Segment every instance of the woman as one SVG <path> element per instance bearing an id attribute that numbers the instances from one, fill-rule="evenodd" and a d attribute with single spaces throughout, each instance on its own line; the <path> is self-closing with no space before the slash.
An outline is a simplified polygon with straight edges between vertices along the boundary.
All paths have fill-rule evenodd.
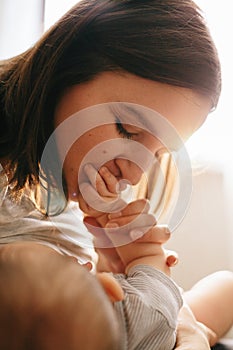
<path id="1" fill-rule="evenodd" d="M 125 145 L 125 139 L 141 145 L 146 155 L 156 154 L 164 147 L 170 150 L 173 146 L 163 141 L 163 136 L 156 137 L 155 131 L 144 126 L 145 118 L 140 116 L 136 121 L 124 120 L 121 113 L 111 114 L 110 119 L 103 120 L 102 107 L 94 107 L 118 102 L 129 108 L 132 104 L 158 115 L 172 131 L 168 135 L 176 135 L 172 141 L 182 143 L 202 124 L 211 110 L 217 106 L 221 85 L 219 62 L 215 47 L 198 7 L 190 0 L 147 1 L 127 0 L 119 2 L 108 0 L 87 1 L 83 0 L 75 6 L 43 36 L 36 45 L 21 55 L 2 63 L 0 92 L 1 110 L 0 159 L 4 171 L 2 177 L 7 182 L 8 190 L 1 209 L 1 243 L 8 243 L 23 239 L 47 242 L 66 253 L 86 257 L 90 253 L 86 248 L 91 244 L 86 242 L 83 228 L 77 229 L 77 222 L 71 214 L 73 204 L 69 204 L 65 211 L 66 201 L 77 201 L 84 213 L 95 218 L 85 222 L 97 224 L 96 212 L 107 211 L 105 207 L 92 208 L 95 201 L 88 202 L 93 193 L 93 175 L 97 171 L 103 184 L 100 197 L 115 198 L 117 185 L 124 190 L 126 181 L 133 185 L 138 183 L 147 165 L 118 151 L 119 137 Z M 101 160 L 97 165 L 90 163 L 95 155 L 90 152 L 101 144 Z M 101 251 L 111 264 L 114 249 Z M 136 202 L 130 206 L 135 216 L 143 210 Z M 55 228 L 43 214 L 54 215 Z M 69 136 L 73 125 L 76 133 L 70 143 Z M 117 142 L 109 157 L 109 139 L 111 147 L 117 138 Z M 114 188 L 108 188 L 108 177 L 114 181 Z M 76 124 L 69 124 L 71 115 L 75 115 Z M 86 125 L 87 110 L 92 117 Z M 122 219 L 122 225 L 131 221 L 127 217 Z M 155 225 L 152 219 L 149 226 Z M 100 221 L 99 226 L 107 224 Z M 95 117 L 95 111 L 101 113 Z M 78 246 L 76 241 L 79 234 Z M 74 225 L 78 232 L 74 232 Z"/>

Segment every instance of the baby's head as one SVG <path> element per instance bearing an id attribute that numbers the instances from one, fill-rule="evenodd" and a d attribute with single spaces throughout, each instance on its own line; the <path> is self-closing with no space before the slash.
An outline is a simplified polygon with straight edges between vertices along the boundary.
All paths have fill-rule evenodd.
<path id="1" fill-rule="evenodd" d="M 29 349 L 42 350 L 92 350 L 96 349 L 107 350 L 113 350 L 118 348 L 118 339 L 119 333 L 116 316 L 111 303 L 104 290 L 102 283 L 111 295 L 112 300 L 120 299 L 118 291 L 114 292 L 115 288 L 105 275 L 101 276 L 101 283 L 87 269 L 71 259 L 61 255 L 49 248 L 38 244 L 30 243 L 11 245 L 0 248 L 0 329 L 1 349 L 8 350 L 24 350 Z"/>

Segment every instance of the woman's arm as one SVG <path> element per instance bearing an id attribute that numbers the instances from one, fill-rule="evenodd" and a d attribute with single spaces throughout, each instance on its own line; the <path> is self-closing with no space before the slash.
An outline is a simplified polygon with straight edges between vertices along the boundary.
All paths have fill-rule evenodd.
<path id="1" fill-rule="evenodd" d="M 207 276 L 195 284 L 192 289 L 184 293 L 184 298 L 192 310 L 197 320 L 201 322 L 211 329 L 216 333 L 216 340 L 224 336 L 233 325 L 233 272 L 227 271 L 218 271 Z M 211 345 L 213 345 L 212 341 Z"/>
<path id="2" fill-rule="evenodd" d="M 175 350 L 210 350 L 210 346 L 216 342 L 216 336 L 214 332 L 213 332 L 204 325 L 196 320 L 189 306 L 185 303 L 181 309 L 179 315 L 178 319 L 177 334 L 177 340 Z"/>

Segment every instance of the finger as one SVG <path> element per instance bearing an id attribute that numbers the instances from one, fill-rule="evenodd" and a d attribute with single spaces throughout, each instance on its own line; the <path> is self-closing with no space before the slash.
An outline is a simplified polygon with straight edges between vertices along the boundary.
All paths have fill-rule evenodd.
<path id="1" fill-rule="evenodd" d="M 110 173 L 106 167 L 102 167 L 99 172 L 101 173 L 98 173 L 98 172 L 92 164 L 86 164 L 84 168 L 84 170 L 93 188 L 98 192 L 100 196 L 105 197 L 116 197 L 116 189 L 117 181 L 115 177 Z M 107 186 L 107 182 L 106 184 L 105 179 L 106 177 L 108 181 L 109 189 Z M 104 178 L 102 175 L 106 176 Z M 111 191 L 108 190 L 111 188 Z"/>
<path id="2" fill-rule="evenodd" d="M 85 217 L 83 221 L 88 230 L 94 237 L 94 245 L 96 248 L 100 248 L 113 247 L 113 245 L 111 241 L 108 236 L 107 236 L 105 231 L 98 223 L 93 217 Z"/>
<path id="3" fill-rule="evenodd" d="M 142 233 L 140 230 L 141 229 L 133 229 L 130 233 L 132 240 L 136 240 L 139 243 L 143 242 L 148 243 L 156 243 L 163 244 L 166 242 L 167 242 L 171 235 L 170 231 L 166 228 L 168 227 L 164 225 L 155 225 L 155 226 L 151 228 L 143 234 Z"/>
<path id="4" fill-rule="evenodd" d="M 98 223 L 101 227 L 105 227 L 107 224 L 109 220 L 108 219 L 108 214 L 106 213 L 100 213 L 102 214 L 97 217 L 96 218 L 96 219 Z"/>
<path id="5" fill-rule="evenodd" d="M 96 250 L 99 256 L 99 258 L 97 266 L 97 270 L 100 272 L 107 272 L 107 271 L 115 273 L 124 273 L 125 271 L 125 266 L 119 256 L 115 248 L 98 248 Z"/>
<path id="6" fill-rule="evenodd" d="M 97 218 L 87 216 L 85 217 L 84 217 L 83 221 L 86 226 L 89 225 L 90 225 L 91 229 L 93 227 L 101 227 L 101 226 L 96 219 Z"/>
<path id="7" fill-rule="evenodd" d="M 139 244 L 138 239 L 138 235 L 136 235 L 136 239 L 133 231 L 132 237 L 126 228 L 114 227 L 110 227 L 106 228 L 106 233 L 109 238 L 111 241 L 114 247 L 117 247 L 134 243 L 135 241 L 138 245 Z M 143 235 L 151 228 L 147 227 L 141 227 L 140 230 L 140 234 Z M 145 241 L 141 241 L 140 244 L 152 244 Z M 159 242 L 157 245 L 161 245 Z"/>
<path id="8" fill-rule="evenodd" d="M 89 272 L 93 270 L 93 263 L 90 261 L 87 262 L 82 264 L 81 265 L 85 268 L 89 271 Z"/>
<path id="9" fill-rule="evenodd" d="M 143 226 L 152 227 L 157 223 L 154 215 L 153 214 L 149 214 L 139 213 L 141 214 L 136 214 L 125 216 L 120 217 L 112 220 L 109 220 L 108 224 L 116 224 L 120 227 L 127 225 L 129 229 L 143 227 Z"/>
<path id="10" fill-rule="evenodd" d="M 100 174 L 105 183 L 105 185 L 107 189 L 111 195 L 116 194 L 118 193 L 120 188 L 119 188 L 117 179 L 116 178 L 109 170 L 108 168 L 103 166 L 103 167 L 100 168 L 99 171 Z"/>
<path id="11" fill-rule="evenodd" d="M 99 211 L 89 206 L 87 202 L 84 199 L 81 193 L 79 193 L 78 196 L 77 195 L 80 210 L 86 215 L 91 217 L 95 217 L 96 218 L 102 215 L 105 215 L 100 211 Z"/>
<path id="12" fill-rule="evenodd" d="M 111 212 L 121 211 L 127 205 L 125 201 L 123 201 L 120 197 L 114 198 L 105 197 L 101 197 L 92 186 L 90 183 L 83 183 L 81 184 L 80 185 L 80 191 L 82 195 L 83 199 L 86 203 L 85 207 L 90 210 L 90 208 L 94 209 L 95 211 L 113 213 Z"/>
<path id="13" fill-rule="evenodd" d="M 109 215 L 109 219 L 112 219 L 117 218 L 123 216 L 127 216 L 135 214 L 146 213 L 148 212 L 150 208 L 149 201 L 145 199 L 138 199 L 140 200 L 136 200 L 130 203 L 121 210 L 122 211 L 111 213 Z"/>
<path id="14" fill-rule="evenodd" d="M 128 265 L 129 262 L 132 262 L 141 258 L 145 258 L 150 257 L 155 259 L 155 260 L 159 259 L 160 264 L 162 260 L 162 264 L 168 271 L 168 268 L 166 264 L 166 257 L 164 253 L 164 251 L 161 245 L 160 244 L 150 243 L 143 242 L 139 243 L 136 241 L 134 242 L 129 244 L 123 245 L 119 245 L 116 249 L 124 264 Z"/>
<path id="15" fill-rule="evenodd" d="M 140 214 L 138 215 L 130 215 L 126 217 L 119 217 L 118 219 L 110 220 L 106 226 L 106 228 L 110 228 L 115 226 L 113 225 L 115 225 L 119 226 L 119 230 L 118 228 L 119 233 L 129 234 L 132 230 L 141 232 L 141 235 L 145 234 L 146 232 L 156 225 L 156 220 L 153 214 Z"/>

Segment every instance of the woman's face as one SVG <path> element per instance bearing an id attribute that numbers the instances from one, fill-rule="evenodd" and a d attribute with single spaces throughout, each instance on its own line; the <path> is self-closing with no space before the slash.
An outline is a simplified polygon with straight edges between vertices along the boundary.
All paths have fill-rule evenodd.
<path id="1" fill-rule="evenodd" d="M 209 99 L 198 94 L 188 89 L 169 85 L 144 79 L 127 73 L 120 73 L 106 72 L 99 75 L 92 81 L 71 87 L 63 95 L 57 106 L 55 114 L 55 128 L 61 123 L 68 120 L 70 116 L 88 107 L 113 102 L 125 102 L 140 105 L 151 109 L 163 116 L 170 126 L 180 135 L 180 139 L 184 141 L 194 132 L 200 127 L 205 120 L 211 108 L 211 103 Z M 150 133 L 148 129 L 144 128 L 140 128 L 138 124 L 132 125 L 133 123 L 127 124 L 122 118 L 117 125 L 114 118 L 107 123 L 102 123 L 101 112 L 94 114 L 93 119 L 98 119 L 99 123 L 92 128 L 86 128 L 86 132 L 81 133 L 69 150 L 65 158 L 63 169 L 67 185 L 69 198 L 74 199 L 74 195 L 79 194 L 79 171 L 81 166 L 90 152 L 95 149 L 97 150 L 96 156 L 92 158 L 94 163 L 98 159 L 98 164 L 105 165 L 112 174 L 116 177 L 118 181 L 123 179 L 133 185 L 138 183 L 143 172 L 142 167 L 135 162 L 123 152 L 122 148 L 117 146 L 129 139 L 144 146 L 152 154 L 156 154 L 158 150 L 167 146 L 161 142 L 161 138 L 157 138 L 154 132 Z M 60 137 L 58 144 L 60 149 L 62 146 L 62 137 Z M 80 123 L 85 120 L 79 112 L 80 119 Z M 146 125 L 146 120 L 141 119 L 141 123 Z M 102 146 L 98 152 L 98 145 Z M 103 155 L 103 162 L 100 161 Z M 117 144 L 113 142 L 117 139 Z M 108 156 L 111 152 L 112 156 Z M 98 112 L 98 106 L 96 110 Z"/>

